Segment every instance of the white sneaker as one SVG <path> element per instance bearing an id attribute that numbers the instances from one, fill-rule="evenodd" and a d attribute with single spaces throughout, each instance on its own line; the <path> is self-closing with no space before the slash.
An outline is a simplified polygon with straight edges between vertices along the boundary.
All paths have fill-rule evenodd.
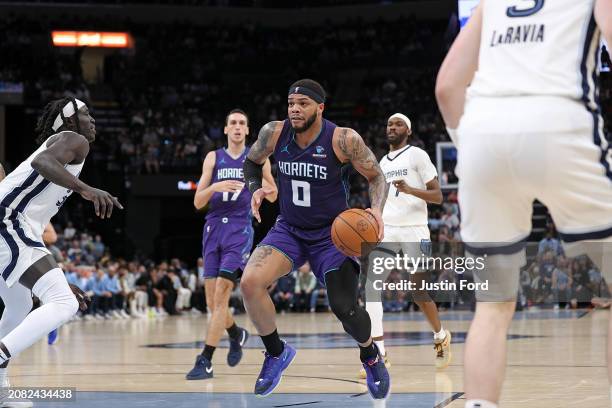
<path id="1" fill-rule="evenodd" d="M 96 318 L 90 314 L 87 314 L 83 316 L 83 320 L 88 321 L 94 320 Z"/>
<path id="2" fill-rule="evenodd" d="M 131 318 L 130 317 L 130 315 L 126 313 L 126 311 L 122 309 L 120 312 L 119 312 L 121 316 L 125 319 Z"/>

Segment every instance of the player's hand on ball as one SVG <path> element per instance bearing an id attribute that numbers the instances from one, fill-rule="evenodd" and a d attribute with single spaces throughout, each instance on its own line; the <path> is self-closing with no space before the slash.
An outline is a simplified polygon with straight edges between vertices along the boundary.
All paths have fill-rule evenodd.
<path id="1" fill-rule="evenodd" d="M 407 194 L 411 194 L 412 190 L 412 188 L 404 181 L 406 180 L 397 180 L 392 182 L 396 189 L 401 192 Z"/>
<path id="2" fill-rule="evenodd" d="M 239 192 L 243 189 L 244 185 L 244 183 L 236 180 L 226 180 L 219 182 L 215 183 L 215 191 L 218 192 L 227 192 L 234 193 Z"/>
<path id="3" fill-rule="evenodd" d="M 384 225 L 381 212 L 379 208 L 369 208 L 365 210 L 373 216 L 374 216 L 375 219 L 379 227 L 378 232 L 378 240 L 380 243 L 384 237 Z"/>
<path id="4" fill-rule="evenodd" d="M 98 189 L 90 187 L 80 192 L 80 193 L 83 198 L 93 203 L 96 215 L 103 219 L 108 218 L 112 215 L 113 207 L 116 207 L 123 210 L 123 206 L 119 202 L 117 198 L 113 196 L 109 193 L 103 190 Z"/>
<path id="5" fill-rule="evenodd" d="M 267 187 L 262 187 L 255 191 L 252 196 L 251 205 L 252 212 L 257 221 L 261 223 L 261 218 L 259 213 L 259 209 L 265 197 L 274 193 L 274 189 Z"/>

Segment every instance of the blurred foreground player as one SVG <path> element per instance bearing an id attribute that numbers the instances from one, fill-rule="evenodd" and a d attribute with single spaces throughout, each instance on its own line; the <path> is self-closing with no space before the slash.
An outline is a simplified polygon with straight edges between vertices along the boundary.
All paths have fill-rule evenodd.
<path id="1" fill-rule="evenodd" d="M 608 43 L 612 43 L 612 3 L 608 0 L 538 0 L 527 3 L 513 0 L 484 0 L 478 7 L 450 50 L 439 72 L 436 88 L 438 103 L 451 137 L 458 148 L 458 165 L 460 208 L 462 217 L 461 234 L 469 253 L 477 256 L 488 255 L 486 274 L 475 273 L 475 280 L 489 279 L 489 290 L 476 292 L 478 303 L 466 344 L 464 381 L 468 408 L 492 408 L 498 405 L 506 364 L 506 336 L 514 312 L 519 280 L 519 269 L 525 262 L 524 247 L 531 230 L 532 201 L 536 198 L 548 207 L 569 256 L 585 253 L 602 269 L 602 275 L 610 277 L 608 253 L 612 234 L 612 156 L 609 143 L 603 133 L 603 124 L 598 103 L 598 55 L 601 28 Z"/>
<path id="2" fill-rule="evenodd" d="M 283 372 L 295 357 L 295 349 L 279 338 L 275 322 L 275 308 L 267 290 L 272 283 L 308 261 L 319 281 L 326 286 L 331 309 L 342 323 L 345 331 L 359 343 L 361 360 L 367 373 L 368 390 L 375 399 L 387 397 L 390 387 L 390 379 L 382 358 L 370 335 L 371 328 L 369 314 L 357 303 L 359 267 L 355 260 L 342 254 L 331 241 L 331 225 L 337 215 L 347 208 L 348 189 L 347 174 L 350 163 L 370 182 L 371 211 L 380 227 L 379 240 L 383 235 L 382 215 L 387 189 L 384 177 L 372 152 L 365 145 L 361 137 L 352 129 L 339 127 L 322 117 L 326 94 L 321 84 L 305 78 L 292 84 L 288 93 L 288 120 L 267 123 L 261 130 L 244 164 L 245 179 L 253 195 L 252 205 L 255 218 L 260 219 L 258 210 L 263 198 L 272 193 L 270 189 L 262 185 L 262 168 L 267 158 L 273 154 L 278 164 L 280 214 L 275 225 L 255 250 L 249 259 L 241 285 L 246 308 L 266 348 L 264 363 L 255 385 L 255 394 L 262 397 L 270 394 L 279 383 Z"/>
<path id="3" fill-rule="evenodd" d="M 242 110 L 234 109 L 227 115 L 224 132 L 227 136 L 228 147 L 209 152 L 204 160 L 202 175 L 194 199 L 194 206 L 199 210 L 210 204 L 203 233 L 203 252 L 206 301 L 209 313 L 213 315 L 209 321 L 204 351 L 197 356 L 195 365 L 185 378 L 189 380 L 213 378 L 212 357 L 224 330 L 228 333 L 230 346 L 227 358 L 228 365 L 233 367 L 239 363 L 242 357 L 242 347 L 246 342 L 249 335 L 248 331 L 237 326 L 228 308 L 229 299 L 235 284 L 239 280 L 253 245 L 252 213 L 250 208 L 251 194 L 244 184 L 243 164 L 249 150 L 246 146 L 246 138 L 249 132 L 247 115 Z M 277 196 L 275 183 L 271 173 L 271 165 L 267 160 L 263 168 L 264 186 L 272 191 L 266 198 L 271 202 L 275 201 Z"/>
<path id="4" fill-rule="evenodd" d="M 405 114 L 397 113 L 390 116 L 387 122 L 386 135 L 390 152 L 381 159 L 380 166 L 390 187 L 382 216 L 385 227 L 385 236 L 382 243 L 371 253 L 370 257 L 395 257 L 401 250 L 404 256 L 419 258 L 422 254 L 429 255 L 428 251 L 431 247 L 430 234 L 428 223 L 427 202 L 441 204 L 443 197 L 437 177 L 436 169 L 425 151 L 408 143 L 409 138 L 412 133 L 410 120 Z M 451 356 L 451 333 L 442 327 L 437 307 L 426 290 L 409 291 L 414 301 L 425 315 L 433 331 L 436 368 L 443 369 L 449 365 Z M 372 337 L 384 357 L 386 366 L 391 367 L 384 344 L 382 293 L 368 285 L 366 291 L 366 309 L 372 321 Z M 427 270 L 422 270 L 410 275 L 410 280 L 415 283 L 416 288 L 421 288 L 421 281 L 427 277 Z M 385 282 L 388 275 L 375 277 Z M 365 378 L 365 372 L 362 368 L 360 378 Z"/>
<path id="5" fill-rule="evenodd" d="M 95 122 L 84 103 L 74 98 L 65 98 L 49 102 L 37 124 L 38 141 L 41 145 L 30 157 L 23 162 L 0 183 L 0 212 L 3 222 L 0 226 L 0 274 L 0 294 L 6 306 L 0 324 L 0 374 L 3 385 L 7 382 L 5 369 L 9 360 L 70 319 L 80 307 L 85 308 L 85 295 L 76 288 L 69 286 L 62 271 L 42 242 L 43 229 L 74 190 L 86 199 L 93 202 L 96 214 L 102 218 L 110 217 L 114 206 L 122 208 L 117 199 L 106 192 L 89 186 L 78 179 L 91 143 L 95 140 Z M 32 294 L 40 299 L 41 306 L 30 313 L 32 306 Z M 15 406 L 10 404 L 1 406 Z"/>

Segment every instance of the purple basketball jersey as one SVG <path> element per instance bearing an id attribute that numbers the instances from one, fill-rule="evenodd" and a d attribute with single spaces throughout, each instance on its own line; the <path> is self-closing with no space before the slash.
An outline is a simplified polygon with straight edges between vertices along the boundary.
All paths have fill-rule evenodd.
<path id="1" fill-rule="evenodd" d="M 281 134 L 277 142 L 274 152 L 274 156 L 278 164 L 278 174 L 280 213 L 283 219 L 290 224 L 297 227 L 307 229 L 314 229 L 331 225 L 337 215 L 348 208 L 348 171 L 350 165 L 343 165 L 337 158 L 332 147 L 332 138 L 336 125 L 324 118 L 320 134 L 307 148 L 301 149 L 294 140 L 295 133 L 290 124 L 289 120 L 285 120 Z"/>
<path id="2" fill-rule="evenodd" d="M 239 193 L 221 192 L 215 192 L 209 201 L 210 207 L 206 217 L 207 221 L 216 219 L 227 218 L 232 221 L 238 221 L 251 222 L 251 216 L 250 204 L 251 200 L 251 194 L 245 186 Z M 249 148 L 245 148 L 242 154 L 236 159 L 232 158 L 223 147 L 215 151 L 216 158 L 211 183 L 227 180 L 236 180 L 244 182 L 243 169 L 243 165 L 248 152 Z"/>

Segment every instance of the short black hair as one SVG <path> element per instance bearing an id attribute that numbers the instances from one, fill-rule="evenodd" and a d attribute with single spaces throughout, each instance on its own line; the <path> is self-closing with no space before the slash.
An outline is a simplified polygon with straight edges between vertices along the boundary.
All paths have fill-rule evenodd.
<path id="1" fill-rule="evenodd" d="M 37 144 L 40 145 L 46 141 L 51 136 L 57 132 L 52 127 L 57 116 L 61 115 L 63 120 L 63 109 L 67 103 L 72 102 L 75 111 L 75 115 L 77 115 L 78 110 L 75 98 L 71 97 L 66 97 L 49 102 L 44 108 L 42 114 L 39 118 L 34 132 L 38 135 L 36 139 Z M 79 119 L 76 120 L 77 133 L 80 133 Z"/>
<path id="2" fill-rule="evenodd" d="M 226 116 L 225 125 L 226 127 L 228 124 L 229 116 L 232 114 L 237 113 L 241 114 L 245 116 L 247 120 L 247 127 L 249 123 L 249 118 L 245 111 L 239 108 L 234 108 L 236 109 L 232 109 Z"/>
<path id="3" fill-rule="evenodd" d="M 292 89 L 296 87 L 306 87 L 311 89 L 315 91 L 321 95 L 325 100 L 327 96 L 327 95 L 325 90 L 322 85 L 318 82 L 314 80 L 310 79 L 300 79 L 292 84 L 289 88 Z"/>

